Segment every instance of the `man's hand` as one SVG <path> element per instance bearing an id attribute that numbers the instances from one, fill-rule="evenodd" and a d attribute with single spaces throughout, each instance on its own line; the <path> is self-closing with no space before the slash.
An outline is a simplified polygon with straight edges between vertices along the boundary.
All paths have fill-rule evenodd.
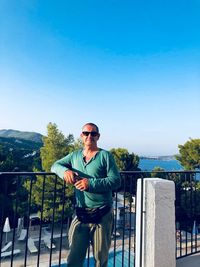
<path id="1" fill-rule="evenodd" d="M 81 191 L 84 191 L 88 189 L 89 187 L 89 183 L 87 178 L 82 178 L 81 180 L 77 181 L 74 185 L 76 188 L 77 189 Z"/>
<path id="2" fill-rule="evenodd" d="M 65 171 L 64 176 L 64 180 L 69 184 L 74 184 L 75 182 L 75 178 L 78 174 L 70 170 L 66 170 L 68 171 Z"/>

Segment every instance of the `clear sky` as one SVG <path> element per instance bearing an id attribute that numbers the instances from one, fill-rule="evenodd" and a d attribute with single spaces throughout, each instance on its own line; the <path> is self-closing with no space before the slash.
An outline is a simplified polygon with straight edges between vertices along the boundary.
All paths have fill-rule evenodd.
<path id="1" fill-rule="evenodd" d="M 81 126 L 87 122 L 93 122 L 99 125 L 101 133 L 100 147 L 108 149 L 122 147 L 139 155 L 168 155 L 178 153 L 178 144 L 183 144 L 191 138 L 200 138 L 200 0 L 170 0 L 166 1 L 154 0 L 133 0 L 129 1 L 123 0 L 78 0 L 62 0 L 58 1 L 44 0 L 0 0 L 0 129 L 13 129 L 27 131 L 33 131 L 45 134 L 48 122 L 56 123 L 58 127 L 66 136 L 71 133 L 78 139 L 81 130 Z"/>

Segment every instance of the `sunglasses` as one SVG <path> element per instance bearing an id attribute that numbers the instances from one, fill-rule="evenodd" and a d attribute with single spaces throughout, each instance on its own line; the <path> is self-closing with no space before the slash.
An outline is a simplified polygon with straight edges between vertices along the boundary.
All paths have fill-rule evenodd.
<path id="1" fill-rule="evenodd" d="M 90 131 L 84 131 L 81 133 L 85 136 L 89 136 L 89 134 L 93 137 L 95 137 L 99 135 L 99 133 L 94 131 L 88 132 Z"/>

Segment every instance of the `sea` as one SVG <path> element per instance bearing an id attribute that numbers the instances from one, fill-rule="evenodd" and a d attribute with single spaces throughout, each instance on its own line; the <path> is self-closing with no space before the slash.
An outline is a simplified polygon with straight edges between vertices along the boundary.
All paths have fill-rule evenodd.
<path id="1" fill-rule="evenodd" d="M 139 166 L 139 168 L 143 171 L 152 171 L 155 167 L 159 167 L 164 169 L 166 171 L 179 171 L 184 170 L 184 169 L 178 161 L 174 159 L 167 160 L 153 159 L 140 159 Z"/>

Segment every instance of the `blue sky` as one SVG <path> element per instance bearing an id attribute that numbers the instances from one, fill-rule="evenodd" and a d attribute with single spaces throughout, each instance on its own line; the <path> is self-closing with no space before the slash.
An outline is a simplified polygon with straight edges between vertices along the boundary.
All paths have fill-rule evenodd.
<path id="1" fill-rule="evenodd" d="M 0 0 L 0 73 L 1 77 L 0 90 L 0 129 L 14 129 L 26 131 L 35 131 L 46 135 L 46 127 L 49 122 L 56 123 L 59 129 L 67 136 L 70 132 L 78 139 L 82 124 L 90 121 L 99 125 L 101 133 L 99 146 L 108 149 L 122 147 L 139 155 L 166 155 L 178 153 L 178 144 L 183 144 L 191 138 L 200 138 L 200 33 L 200 0 L 164 1 L 128 1 L 106 0 L 76 1 Z"/>

